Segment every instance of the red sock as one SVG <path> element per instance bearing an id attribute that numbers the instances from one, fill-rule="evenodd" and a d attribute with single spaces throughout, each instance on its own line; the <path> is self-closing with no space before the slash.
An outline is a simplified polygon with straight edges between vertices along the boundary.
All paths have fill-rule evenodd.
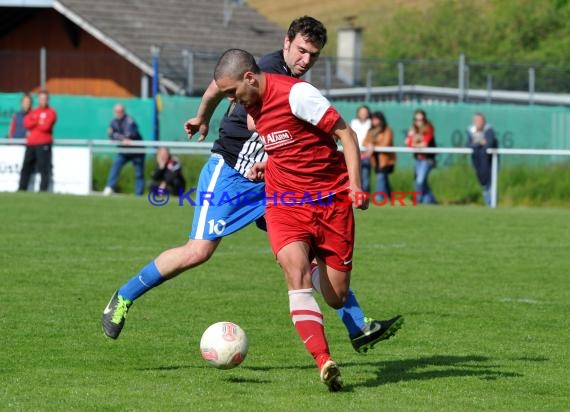
<path id="1" fill-rule="evenodd" d="M 312 289 L 289 290 L 290 313 L 292 320 L 300 338 L 317 363 L 319 369 L 326 361 L 330 359 L 330 354 L 328 344 L 325 336 L 323 324 L 323 316 L 317 303 L 312 294 Z"/>

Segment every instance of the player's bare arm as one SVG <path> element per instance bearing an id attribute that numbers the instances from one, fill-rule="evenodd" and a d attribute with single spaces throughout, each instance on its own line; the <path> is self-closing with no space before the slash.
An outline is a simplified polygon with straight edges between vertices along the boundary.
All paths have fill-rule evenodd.
<path id="1" fill-rule="evenodd" d="M 265 171 L 267 163 L 266 161 L 262 162 L 258 162 L 253 165 L 248 172 L 248 178 L 253 181 L 263 181 L 265 178 Z"/>
<path id="2" fill-rule="evenodd" d="M 247 124 L 248 130 L 252 132 L 256 132 L 257 131 L 255 123 L 255 121 L 252 116 L 248 114 L 247 117 Z"/>
<path id="3" fill-rule="evenodd" d="M 195 117 L 191 118 L 185 123 L 184 127 L 189 139 L 192 139 L 194 134 L 199 133 L 198 141 L 203 141 L 207 136 L 209 129 L 209 122 L 213 113 L 218 105 L 224 97 L 223 93 L 219 90 L 215 82 L 213 80 L 205 91 Z"/>
<path id="4" fill-rule="evenodd" d="M 348 172 L 350 184 L 350 189 L 354 204 L 358 208 L 364 210 L 368 209 L 368 201 L 369 200 L 357 195 L 363 192 L 361 185 L 361 179 L 360 172 L 361 168 L 360 161 L 360 152 L 355 132 L 350 128 L 341 117 L 336 123 L 333 129 L 333 136 L 341 141 Z"/>
<path id="5" fill-rule="evenodd" d="M 258 162 L 253 165 L 247 173 L 248 180 L 257 181 L 264 181 L 265 177 L 265 171 L 267 162 L 266 161 L 262 162 Z M 252 132 L 252 133 L 257 131 L 254 120 L 252 116 L 248 114 L 247 117 L 247 124 L 248 130 Z"/>

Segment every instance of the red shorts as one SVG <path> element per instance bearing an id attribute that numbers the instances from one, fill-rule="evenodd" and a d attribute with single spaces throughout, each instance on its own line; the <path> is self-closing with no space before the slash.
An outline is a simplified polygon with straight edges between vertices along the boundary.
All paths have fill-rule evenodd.
<path id="1" fill-rule="evenodd" d="M 265 215 L 270 243 L 275 256 L 286 245 L 295 241 L 302 241 L 310 245 L 314 254 L 329 266 L 340 271 L 347 272 L 351 270 L 354 241 L 354 218 L 352 204 L 344 198 L 340 199 L 335 196 L 329 205 L 311 204 L 289 206 L 281 204 L 267 206 Z"/>

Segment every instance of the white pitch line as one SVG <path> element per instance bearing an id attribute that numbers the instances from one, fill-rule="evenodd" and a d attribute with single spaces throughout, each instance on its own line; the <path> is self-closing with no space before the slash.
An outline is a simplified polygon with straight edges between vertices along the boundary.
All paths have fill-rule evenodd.
<path id="1" fill-rule="evenodd" d="M 499 300 L 502 302 L 513 303 L 521 303 L 535 305 L 548 304 L 549 302 L 540 301 L 532 299 L 522 298 L 504 298 Z"/>

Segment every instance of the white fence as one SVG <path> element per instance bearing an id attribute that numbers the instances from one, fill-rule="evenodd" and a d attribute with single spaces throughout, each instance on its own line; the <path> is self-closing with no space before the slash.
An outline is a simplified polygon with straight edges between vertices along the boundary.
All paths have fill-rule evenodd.
<path id="1" fill-rule="evenodd" d="M 550 156 L 570 156 L 570 150 L 536 149 L 518 149 L 501 148 L 497 149 L 488 149 L 487 152 L 492 155 L 491 200 L 491 207 L 497 208 L 498 180 L 498 159 L 499 155 Z M 375 152 L 413 153 L 433 153 L 456 154 L 471 154 L 473 149 L 467 148 L 416 148 L 390 147 L 378 148 Z"/>
<path id="2" fill-rule="evenodd" d="M 118 147 L 118 143 L 107 140 L 98 140 L 71 139 L 67 140 L 56 140 L 53 146 L 72 146 L 88 148 L 91 160 L 93 153 L 115 153 L 119 150 L 123 153 L 143 153 L 152 152 L 155 147 L 167 147 L 175 154 L 195 154 L 208 155 L 213 145 L 211 142 L 194 142 L 148 141 L 136 142 L 137 147 L 130 148 Z M 492 155 L 491 207 L 497 207 L 498 180 L 498 155 L 546 156 L 570 156 L 570 150 L 532 149 L 516 149 L 500 148 L 498 149 L 488 149 L 488 153 Z M 412 153 L 469 154 L 473 153 L 471 148 L 418 148 L 396 147 L 376 148 L 376 152 Z M 0 145 L 23 145 L 24 141 L 16 139 L 0 139 Z M 4 166 L 0 163 L 0 174 Z M 85 166 L 91 167 L 91 161 Z M 13 159 L 18 162 L 22 159 Z M 87 176 L 91 176 L 91 170 Z"/>

